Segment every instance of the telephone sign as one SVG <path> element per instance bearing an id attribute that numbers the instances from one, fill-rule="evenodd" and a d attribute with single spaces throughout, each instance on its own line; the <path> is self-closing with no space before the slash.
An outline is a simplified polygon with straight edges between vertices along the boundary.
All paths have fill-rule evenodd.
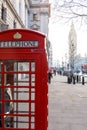
<path id="1" fill-rule="evenodd" d="M 4 41 L 0 42 L 0 47 L 8 47 L 6 48 L 13 47 L 20 47 L 18 48 L 23 47 L 38 47 L 38 41 L 11 41 L 3 42 Z"/>
<path id="2" fill-rule="evenodd" d="M 48 80 L 47 74 L 48 66 L 47 60 L 46 45 L 45 40 L 46 42 L 46 37 L 42 34 L 31 30 L 21 29 L 11 29 L 13 30 L 9 30 L 1 32 L 0 33 L 0 129 L 3 130 L 16 130 L 14 129 L 21 130 L 47 130 L 48 124 L 47 118 L 48 114 L 48 108 L 47 110 L 48 102 L 48 98 L 47 96 L 48 92 L 48 88 L 47 84 Z"/>

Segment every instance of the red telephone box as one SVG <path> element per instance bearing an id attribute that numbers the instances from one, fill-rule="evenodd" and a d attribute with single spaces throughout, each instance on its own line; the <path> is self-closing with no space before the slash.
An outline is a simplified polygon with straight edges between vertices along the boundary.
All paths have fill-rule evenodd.
<path id="1" fill-rule="evenodd" d="M 47 107 L 48 103 L 48 96 L 47 98 L 48 90 L 47 82 L 48 80 L 47 73 L 48 67 L 46 50 L 45 46 L 46 37 L 42 34 L 31 30 L 19 29 L 11 29 L 13 30 L 9 30 L 1 32 L 0 33 L 0 129 L 7 130 L 12 130 L 16 129 L 25 130 L 25 129 L 30 130 L 47 130 L 48 123 L 47 119 L 48 111 Z"/>

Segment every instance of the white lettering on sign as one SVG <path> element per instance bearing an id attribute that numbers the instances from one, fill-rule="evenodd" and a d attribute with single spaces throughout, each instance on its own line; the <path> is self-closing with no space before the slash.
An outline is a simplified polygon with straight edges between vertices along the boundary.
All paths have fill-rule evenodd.
<path id="1" fill-rule="evenodd" d="M 12 47 L 38 47 L 38 41 L 4 41 L 6 42 L 2 41 L 0 43 L 0 47 L 2 48 L 6 48 L 5 47 L 7 48 Z"/>

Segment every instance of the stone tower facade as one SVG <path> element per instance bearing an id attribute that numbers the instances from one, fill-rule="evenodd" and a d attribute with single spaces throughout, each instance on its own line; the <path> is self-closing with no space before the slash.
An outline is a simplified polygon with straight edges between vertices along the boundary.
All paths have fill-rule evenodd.
<path id="1" fill-rule="evenodd" d="M 73 22 L 72 23 L 70 29 L 68 40 L 69 40 L 69 65 L 71 70 L 74 70 L 75 60 L 75 59 L 77 52 L 77 37 L 76 33 Z"/>

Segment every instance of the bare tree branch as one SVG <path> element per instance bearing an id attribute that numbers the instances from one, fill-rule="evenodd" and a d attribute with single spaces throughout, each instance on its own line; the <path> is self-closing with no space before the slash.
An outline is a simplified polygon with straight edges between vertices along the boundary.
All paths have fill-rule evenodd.
<path id="1" fill-rule="evenodd" d="M 55 22 L 60 19 L 61 21 L 63 19 L 67 21 L 73 20 L 73 19 L 79 22 L 79 23 L 83 23 L 87 24 L 87 0 L 56 0 L 55 3 L 54 3 L 52 8 L 54 12 L 53 15 L 57 15 L 52 17 L 55 17 L 54 22 Z"/>

